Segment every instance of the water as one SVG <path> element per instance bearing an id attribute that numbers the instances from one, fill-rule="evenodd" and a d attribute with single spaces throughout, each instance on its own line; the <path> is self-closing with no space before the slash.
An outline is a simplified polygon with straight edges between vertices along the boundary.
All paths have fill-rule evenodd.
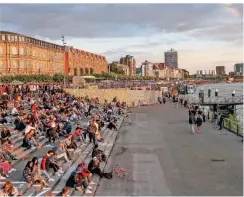
<path id="1" fill-rule="evenodd" d="M 206 84 L 198 86 L 196 90 L 195 94 L 189 95 L 187 95 L 187 97 L 192 98 L 198 98 L 199 91 L 202 90 L 203 90 L 205 98 L 208 96 L 208 90 L 210 86 L 211 88 L 211 95 L 210 99 L 213 99 L 215 96 L 215 89 L 218 89 L 218 96 L 220 97 L 231 98 L 233 90 L 235 90 L 235 96 L 241 98 L 243 95 L 243 83 L 217 83 L 215 84 Z M 235 108 L 237 109 L 236 114 L 238 118 L 242 121 L 243 113 L 243 105 L 239 105 Z"/>

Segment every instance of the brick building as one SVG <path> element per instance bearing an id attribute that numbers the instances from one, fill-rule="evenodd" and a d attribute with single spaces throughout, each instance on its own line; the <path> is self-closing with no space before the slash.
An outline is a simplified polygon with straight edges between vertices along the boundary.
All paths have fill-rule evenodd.
<path id="1" fill-rule="evenodd" d="M 17 33 L 0 31 L 0 75 L 31 74 L 66 74 L 70 73 L 72 75 L 77 71 L 76 75 L 80 75 L 81 68 L 86 69 L 95 73 L 107 72 L 107 63 L 105 57 L 95 54 L 75 49 L 71 47 L 66 47 L 41 40 L 18 34 Z"/>
<path id="2" fill-rule="evenodd" d="M 221 76 L 225 75 L 226 74 L 225 71 L 225 66 L 216 66 L 216 75 Z"/>
<path id="3" fill-rule="evenodd" d="M 121 57 L 120 60 L 120 64 L 123 64 L 128 66 L 129 68 L 129 75 L 132 76 L 136 76 L 136 62 L 133 56 L 127 55 L 125 57 Z"/>
<path id="4" fill-rule="evenodd" d="M 65 62 L 67 62 L 65 65 L 65 72 L 66 74 L 70 73 L 72 75 L 86 75 L 96 73 L 108 72 L 108 64 L 104 56 L 88 52 L 70 47 L 65 47 Z"/>

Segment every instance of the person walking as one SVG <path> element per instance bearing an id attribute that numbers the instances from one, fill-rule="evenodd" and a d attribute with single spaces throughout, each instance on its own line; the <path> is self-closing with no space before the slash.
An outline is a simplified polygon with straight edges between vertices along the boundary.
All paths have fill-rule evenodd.
<path id="1" fill-rule="evenodd" d="M 221 113 L 219 123 L 219 130 L 222 130 L 223 126 L 224 115 Z"/>
<path id="2" fill-rule="evenodd" d="M 195 128 L 194 130 L 195 121 L 195 117 L 192 111 L 190 111 L 189 118 L 189 125 L 190 123 L 192 133 L 195 134 Z"/>
<path id="3" fill-rule="evenodd" d="M 213 115 L 213 125 L 216 130 L 218 127 L 218 115 L 216 111 L 215 111 Z"/>
<path id="4" fill-rule="evenodd" d="M 198 132 L 200 132 L 200 128 L 202 124 L 203 121 L 200 114 L 199 113 L 196 120 L 196 124 Z"/>

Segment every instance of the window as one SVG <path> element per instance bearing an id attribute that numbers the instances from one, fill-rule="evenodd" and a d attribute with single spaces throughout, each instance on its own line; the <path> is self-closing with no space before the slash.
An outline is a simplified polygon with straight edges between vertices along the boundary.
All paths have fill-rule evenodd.
<path id="1" fill-rule="evenodd" d="M 8 36 L 8 41 L 11 41 L 11 39 L 9 35 Z"/>
<path id="2" fill-rule="evenodd" d="M 5 41 L 5 35 L 2 35 L 2 40 Z"/>
<path id="3" fill-rule="evenodd" d="M 25 38 L 23 37 L 21 38 L 24 43 L 25 39 Z"/>
<path id="4" fill-rule="evenodd" d="M 19 66 L 20 69 L 24 69 L 25 68 L 25 64 L 24 60 L 21 60 Z"/>
<path id="5" fill-rule="evenodd" d="M 29 56 L 30 54 L 30 48 L 28 48 L 30 47 L 26 48 L 26 55 Z"/>
<path id="6" fill-rule="evenodd" d="M 14 36 L 11 36 L 11 41 L 14 41 Z"/>
<path id="7" fill-rule="evenodd" d="M 13 55 L 17 55 L 17 47 L 12 47 L 12 53 Z"/>
<path id="8" fill-rule="evenodd" d="M 19 54 L 22 55 L 24 55 L 24 48 L 22 46 L 19 50 Z"/>
<path id="9" fill-rule="evenodd" d="M 12 60 L 11 63 L 11 68 L 17 68 L 18 66 L 17 61 L 16 60 Z"/>
<path id="10" fill-rule="evenodd" d="M 3 69 L 4 68 L 4 64 L 2 60 L 0 60 L 0 69 Z"/>
<path id="11" fill-rule="evenodd" d="M 15 41 L 18 41 L 18 36 L 15 36 Z"/>

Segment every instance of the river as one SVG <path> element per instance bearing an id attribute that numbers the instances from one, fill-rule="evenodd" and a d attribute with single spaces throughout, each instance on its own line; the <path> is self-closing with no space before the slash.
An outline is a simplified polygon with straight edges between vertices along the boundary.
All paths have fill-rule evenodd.
<path id="1" fill-rule="evenodd" d="M 211 88 L 211 95 L 210 99 L 215 97 L 215 89 L 218 89 L 218 96 L 221 97 L 231 98 L 233 90 L 235 90 L 235 96 L 238 97 L 242 97 L 243 95 L 243 83 L 217 83 L 213 84 L 206 84 L 198 86 L 196 90 L 195 94 L 189 95 L 186 96 L 193 98 L 192 97 L 198 98 L 199 91 L 202 90 L 204 91 L 204 94 L 206 98 L 208 95 L 208 90 L 210 86 Z M 242 120 L 243 114 L 243 105 L 238 105 L 237 108 L 236 114 L 239 119 Z"/>

